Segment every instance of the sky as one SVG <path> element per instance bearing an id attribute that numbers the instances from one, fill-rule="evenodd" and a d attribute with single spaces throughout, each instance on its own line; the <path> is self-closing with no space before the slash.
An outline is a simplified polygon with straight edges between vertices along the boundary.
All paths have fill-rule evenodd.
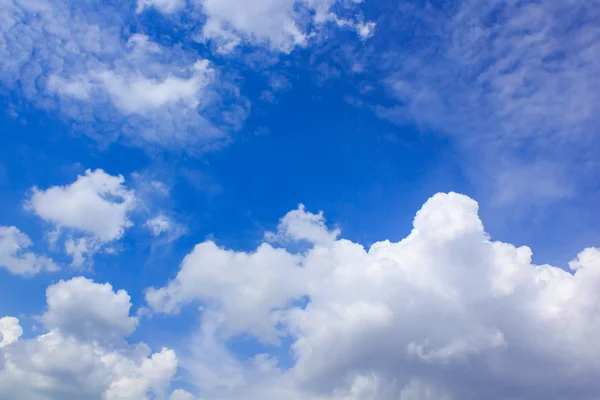
<path id="1" fill-rule="evenodd" d="M 0 400 L 479 400 L 596 400 L 600 398 L 600 305 L 600 220 L 599 205 L 600 7 L 597 1 L 467 0 L 0 0 Z"/>

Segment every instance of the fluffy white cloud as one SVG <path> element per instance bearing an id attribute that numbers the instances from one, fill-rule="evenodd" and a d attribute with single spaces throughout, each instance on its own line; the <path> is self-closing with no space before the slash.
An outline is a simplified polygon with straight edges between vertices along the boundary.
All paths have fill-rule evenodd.
<path id="1" fill-rule="evenodd" d="M 49 287 L 46 293 L 48 309 L 40 319 L 48 329 L 58 329 L 63 334 L 70 335 L 80 338 L 87 338 L 99 340 L 112 340 L 121 338 L 130 334 L 135 330 L 138 322 L 137 318 L 129 316 L 131 304 L 129 295 L 123 289 L 115 292 L 110 284 L 98 284 L 83 277 L 79 277 L 66 281 L 62 281 Z"/>
<path id="2" fill-rule="evenodd" d="M 15 342 L 20 338 L 23 333 L 22 329 L 17 318 L 11 317 L 4 317 L 0 319 L 0 348 L 5 347 Z"/>
<path id="3" fill-rule="evenodd" d="M 596 377 L 600 370 L 600 341 L 593 339 L 599 325 L 600 250 L 586 249 L 570 264 L 571 272 L 547 265 L 533 265 L 531 249 L 491 240 L 478 216 L 478 203 L 465 196 L 452 193 L 435 195 L 417 212 L 411 234 L 397 244 L 386 241 L 373 244 L 369 249 L 345 239 L 322 241 L 322 237 L 336 237 L 339 232 L 327 230 L 319 213 L 304 219 L 302 208 L 289 214 L 303 217 L 282 220 L 281 231 L 286 232 L 286 221 L 314 221 L 308 225 L 324 230 L 318 234 L 292 234 L 287 237 L 312 241 L 313 246 L 299 255 L 264 243 L 251 253 L 221 249 L 211 242 L 200 244 L 184 260 L 178 275 L 166 287 L 147 291 L 148 304 L 157 311 L 174 312 L 185 304 L 202 302 L 206 326 L 189 346 L 213 351 L 199 351 L 184 362 L 206 399 L 401 399 L 405 400 L 478 398 L 501 399 L 552 399 L 575 398 L 592 400 L 599 392 Z M 223 340 L 238 332 L 246 332 L 265 342 L 274 343 L 273 336 L 291 336 L 292 367 L 283 372 L 277 365 L 277 358 L 262 355 L 250 363 L 240 362 L 228 354 Z M 220 354 L 221 365 L 206 354 Z"/>
<path id="4" fill-rule="evenodd" d="M 37 255 L 31 252 L 24 252 L 24 250 L 32 245 L 32 243 L 28 236 L 15 227 L 0 226 L 0 267 L 4 268 L 13 274 L 31 276 L 36 274 L 44 270 L 50 271 L 54 271 L 58 270 L 58 266 L 49 258 Z"/>
<path id="5" fill-rule="evenodd" d="M 136 71 L 122 71 L 104 70 L 92 72 L 88 72 L 84 75 L 70 77 L 66 80 L 57 76 L 50 76 L 48 83 L 48 89 L 61 95 L 74 97 L 80 100 L 89 100 L 94 91 L 103 91 L 119 111 L 125 115 L 135 114 L 144 116 L 149 115 L 169 106 L 179 106 L 185 108 L 195 108 L 199 106 L 201 99 L 201 91 L 210 83 L 213 73 L 206 60 L 202 60 L 182 70 L 188 77 L 167 76 L 164 80 L 151 79 Z M 129 39 L 130 47 L 145 47 L 147 52 L 149 46 L 147 36 L 136 35 Z"/>
<path id="6" fill-rule="evenodd" d="M 138 320 L 128 316 L 130 307 L 128 294 L 122 290 L 114 292 L 109 284 L 96 284 L 84 278 L 76 278 L 70 281 L 61 282 L 48 288 L 48 310 L 41 319 L 50 330 L 34 338 L 16 341 L 23 332 L 16 318 L 7 317 L 0 319 L 0 400 L 20 398 L 35 400 L 75 400 L 79 399 L 104 400 L 142 400 L 167 398 L 170 384 L 176 372 L 178 361 L 174 351 L 165 348 L 153 354 L 145 343 L 131 345 L 123 341 L 112 341 L 113 337 L 131 334 Z"/>
<path id="7" fill-rule="evenodd" d="M 338 229 L 330 233 L 325 225 L 326 221 L 321 211 L 319 214 L 313 214 L 305 211 L 304 205 L 300 204 L 297 210 L 290 211 L 281 219 L 277 233 L 268 232 L 265 236 L 268 240 L 284 242 L 289 241 L 307 241 L 311 243 L 325 244 L 334 242 L 337 237 L 340 233 Z"/>
<path id="8" fill-rule="evenodd" d="M 0 355 L 4 357 L 4 369 L 0 369 L 0 399 L 5 400 L 17 398 L 25 398 L 35 400 L 74 400 L 84 398 L 102 400 L 145 400 L 157 397 L 148 397 L 151 393 L 157 396 L 163 396 L 177 368 L 177 359 L 173 350 L 163 349 L 157 353 L 152 354 L 144 344 L 120 349 L 104 348 L 96 342 L 79 340 L 73 337 L 66 337 L 54 330 L 33 339 L 22 340 L 3 349 Z"/>
<path id="9" fill-rule="evenodd" d="M 263 244 L 253 253 L 248 254 L 221 249 L 214 242 L 206 242 L 196 246 L 193 252 L 186 256 L 177 277 L 166 286 L 159 289 L 150 288 L 145 295 L 149 305 L 155 310 L 167 313 L 177 313 L 182 305 L 203 300 L 215 303 L 229 315 L 236 315 L 227 322 L 226 329 L 229 335 L 249 331 L 267 341 L 274 341 L 277 335 L 271 316 L 272 309 L 283 306 L 294 293 L 301 297 L 303 287 L 300 278 L 299 257 L 289 254 L 284 249 L 276 249 L 268 244 Z"/>
<path id="10" fill-rule="evenodd" d="M 230 130 L 235 129 L 246 116 L 246 100 L 240 97 L 234 84 L 223 80 L 195 51 L 188 52 L 180 48 L 159 45 L 142 34 L 128 34 L 124 28 L 129 17 L 125 7 L 90 2 L 74 5 L 64 0 L 10 0 L 0 3 L 0 83 L 6 89 L 17 92 L 30 102 L 46 110 L 59 110 L 62 116 L 77 126 L 78 130 L 105 144 L 122 136 L 128 143 L 145 146 L 158 145 L 175 148 L 185 148 L 192 153 L 217 146 L 226 141 Z M 154 6 L 165 12 L 175 11 L 182 2 L 153 0 L 139 2 L 139 7 Z"/>
<path id="11" fill-rule="evenodd" d="M 135 192 L 125 186 L 123 176 L 111 176 L 102 170 L 98 169 L 94 171 L 87 170 L 84 175 L 78 176 L 77 180 L 71 184 L 63 186 L 54 186 L 44 190 L 34 187 L 30 198 L 26 204 L 26 208 L 30 210 L 44 220 L 54 225 L 56 231 L 67 230 L 70 234 L 81 235 L 77 239 L 70 238 L 66 241 L 65 246 L 67 253 L 73 256 L 75 265 L 82 265 L 85 255 L 91 255 L 105 244 L 118 240 L 132 224 L 129 215 L 135 208 L 137 204 Z"/>
<path id="12" fill-rule="evenodd" d="M 361 36 L 369 36 L 372 25 L 362 25 L 346 19 L 340 19 L 331 9 L 336 3 L 341 6 L 347 4 L 333 0 L 257 0 L 251 1 L 229 0 L 199 0 L 207 19 L 202 31 L 203 38 L 209 40 L 215 40 L 221 52 L 229 52 L 245 40 L 257 44 L 264 44 L 273 49 L 285 52 L 289 52 L 297 46 L 305 46 L 310 38 L 316 34 L 315 29 L 330 21 L 335 23 L 339 26 L 350 26 L 358 31 Z"/>

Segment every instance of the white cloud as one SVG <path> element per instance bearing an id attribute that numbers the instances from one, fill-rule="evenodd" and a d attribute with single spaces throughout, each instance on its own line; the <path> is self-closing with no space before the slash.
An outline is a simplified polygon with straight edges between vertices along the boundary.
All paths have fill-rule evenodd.
<path id="1" fill-rule="evenodd" d="M 129 295 L 123 289 L 115 292 L 110 284 L 98 284 L 83 277 L 78 277 L 67 281 L 62 281 L 47 288 L 46 294 L 48 309 L 43 315 L 41 319 L 44 324 L 49 330 L 57 329 L 64 335 L 71 335 L 76 337 L 100 340 L 112 340 L 122 338 L 132 333 L 138 324 L 137 318 L 129 316 L 131 304 Z"/>
<path id="2" fill-rule="evenodd" d="M 172 226 L 171 221 L 169 218 L 161 214 L 153 218 L 148 220 L 144 225 L 151 231 L 154 236 L 159 236 L 164 233 L 169 231 Z"/>
<path id="3" fill-rule="evenodd" d="M 188 303 L 202 304 L 205 326 L 189 345 L 199 351 L 183 361 L 205 399 L 374 399 L 458 399 L 467 397 L 497 399 L 593 399 L 599 390 L 595 378 L 600 371 L 600 341 L 594 339 L 599 319 L 600 251 L 588 248 L 571 263 L 571 272 L 549 265 L 533 265 L 531 249 L 490 240 L 478 216 L 478 203 L 465 196 L 452 193 L 434 195 L 417 214 L 411 234 L 398 243 L 381 241 L 368 248 L 344 239 L 321 240 L 322 235 L 300 234 L 289 237 L 312 241 L 314 247 L 295 255 L 264 243 L 251 253 L 221 249 L 211 242 L 200 244 L 184 259 L 177 277 L 161 289 L 150 289 L 145 296 L 153 310 L 172 313 Z M 277 366 L 277 358 L 261 355 L 251 362 L 240 362 L 227 352 L 224 340 L 239 332 L 248 332 L 263 342 L 276 343 L 274 337 L 291 335 L 292 367 L 284 371 Z M 311 214 L 309 227 L 325 229 L 322 214 Z M 219 354 L 220 364 L 206 354 Z M 298 209 L 292 212 L 300 216 L 307 211 Z"/>
<path id="4" fill-rule="evenodd" d="M 158 145 L 175 148 L 184 148 L 192 153 L 227 142 L 228 130 L 236 129 L 245 117 L 247 101 L 239 96 L 237 89 L 231 82 L 224 81 L 195 51 L 187 52 L 179 47 L 163 46 L 153 42 L 143 34 L 126 34 L 124 28 L 128 16 L 122 7 L 103 5 L 101 13 L 89 3 L 72 6 L 68 1 L 28 0 L 10 0 L 0 4 L 0 61 L 0 82 L 4 88 L 16 92 L 35 105 L 46 110 L 59 110 L 62 116 L 84 133 L 103 143 L 124 137 L 128 143 L 141 146 Z M 174 1 L 146 1 L 139 5 L 153 5 L 167 12 L 174 11 L 177 5 Z"/>
<path id="5" fill-rule="evenodd" d="M 375 22 L 368 22 L 364 23 L 358 23 L 356 26 L 357 33 L 358 33 L 360 37 L 364 40 L 374 35 L 376 24 Z"/>
<path id="6" fill-rule="evenodd" d="M 0 319 L 0 349 L 9 345 L 16 342 L 22 336 L 23 332 L 18 319 L 13 317 L 4 317 Z"/>
<path id="7" fill-rule="evenodd" d="M 187 232 L 187 229 L 185 225 L 164 214 L 160 213 L 154 217 L 147 220 L 144 225 L 152 234 L 157 239 L 153 242 L 153 246 L 160 246 L 165 244 L 169 244 L 177 240 Z"/>
<path id="8" fill-rule="evenodd" d="M 128 294 L 122 290 L 114 292 L 109 284 L 96 284 L 82 277 L 48 287 L 48 312 L 41 318 L 49 331 L 33 338 L 17 340 L 22 333 L 16 318 L 7 317 L 0 319 L 1 344 L 0 349 L 0 400 L 20 398 L 35 400 L 70 400 L 85 399 L 112 400 L 145 400 L 166 398 L 169 394 L 169 387 L 177 369 L 178 362 L 175 351 L 165 348 L 153 354 L 144 343 L 132 345 L 122 341 L 112 341 L 114 337 L 130 334 L 136 326 L 136 319 L 128 316 L 130 306 Z"/>
<path id="9" fill-rule="evenodd" d="M 35 275 L 44 270 L 50 271 L 54 271 L 58 270 L 58 266 L 49 258 L 30 252 L 23 251 L 32 245 L 30 238 L 14 226 L 0 226 L 0 267 L 4 268 L 13 274 L 29 276 Z"/>
<path id="10" fill-rule="evenodd" d="M 67 253 L 73 256 L 74 264 L 80 266 L 84 259 L 84 255 L 91 255 L 100 249 L 103 245 L 121 239 L 126 229 L 133 225 L 128 215 L 136 208 L 137 200 L 134 191 L 127 188 L 124 184 L 125 180 L 122 176 L 111 176 L 102 170 L 98 169 L 94 171 L 87 170 L 84 175 L 80 175 L 75 182 L 64 186 L 54 186 L 44 190 L 34 187 L 31 197 L 26 204 L 26 208 L 30 210 L 45 221 L 54 225 L 56 230 L 67 230 L 69 233 L 82 236 L 76 239 L 70 238 L 64 243 Z"/>
<path id="11" fill-rule="evenodd" d="M 147 8 L 155 8 L 159 10 L 164 13 L 168 14 L 173 13 L 182 9 L 185 5 L 185 0 L 137 0 L 137 11 L 140 12 Z"/>
<path id="12" fill-rule="evenodd" d="M 304 205 L 300 204 L 297 210 L 290 211 L 282 218 L 279 224 L 277 233 L 268 232 L 265 236 L 268 240 L 284 242 L 289 241 L 306 241 L 317 244 L 322 244 L 333 243 L 340 233 L 340 230 L 329 231 L 326 226 L 323 211 L 318 214 L 313 214 L 305 211 Z"/>
<path id="13" fill-rule="evenodd" d="M 148 303 L 154 310 L 167 313 L 177 313 L 182 305 L 197 302 L 203 300 L 213 302 L 228 315 L 235 315 L 227 323 L 226 329 L 229 335 L 248 331 L 267 341 L 276 340 L 276 333 L 270 313 L 272 309 L 283 306 L 290 296 L 296 291 L 300 297 L 302 289 L 298 276 L 300 272 L 297 257 L 281 249 L 275 249 L 268 244 L 263 244 L 253 253 L 249 254 L 225 250 L 218 247 L 212 242 L 206 242 L 196 246 L 193 252 L 186 256 L 177 277 L 166 286 L 159 289 L 150 288 L 145 295 Z"/>
<path id="14" fill-rule="evenodd" d="M 207 19 L 202 31 L 202 37 L 206 40 L 215 40 L 221 52 L 230 52 L 242 42 L 265 45 L 275 50 L 286 52 L 290 52 L 297 46 L 306 46 L 311 37 L 317 34 L 316 30 L 329 21 L 336 22 L 338 26 L 355 25 L 353 21 L 343 19 L 344 25 L 338 22 L 343 20 L 332 12 L 332 7 L 337 4 L 343 6 L 348 4 L 334 0 L 259 0 L 251 1 L 229 0 L 200 0 L 202 10 Z"/>
<path id="15" fill-rule="evenodd" d="M 177 358 L 172 350 L 164 349 L 152 355 L 144 344 L 122 349 L 114 349 L 104 348 L 96 342 L 79 340 L 75 338 L 62 336 L 58 331 L 54 330 L 34 338 L 20 341 L 3 349 L 0 355 L 4 357 L 5 367 L 0 372 L 0 399 L 5 400 L 17 398 L 25 398 L 35 400 L 74 400 L 84 398 L 110 400 L 148 400 L 151 392 L 157 396 L 163 396 L 177 368 Z"/>
<path id="16" fill-rule="evenodd" d="M 194 400 L 195 398 L 193 395 L 188 392 L 185 391 L 180 389 L 176 389 L 171 395 L 168 400 Z"/>
<path id="17" fill-rule="evenodd" d="M 48 82 L 48 89 L 65 96 L 71 96 L 80 100 L 88 100 L 94 90 L 99 90 L 106 93 L 114 105 L 122 114 L 127 115 L 135 114 L 145 116 L 171 106 L 194 109 L 200 105 L 201 97 L 201 92 L 212 81 L 213 71 L 206 60 L 197 62 L 185 70 L 190 77 L 186 78 L 174 76 L 167 76 L 164 80 L 160 80 L 148 78 L 137 72 L 117 72 L 110 70 L 103 70 L 95 72 L 89 72 L 85 75 L 72 77 L 67 81 L 59 77 L 51 76 Z M 147 37 L 141 40 L 147 41 Z"/>

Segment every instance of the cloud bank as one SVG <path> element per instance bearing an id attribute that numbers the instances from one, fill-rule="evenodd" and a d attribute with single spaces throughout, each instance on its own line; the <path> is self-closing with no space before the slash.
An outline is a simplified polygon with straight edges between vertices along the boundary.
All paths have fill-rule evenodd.
<path id="1" fill-rule="evenodd" d="M 600 250 L 586 249 L 570 265 L 570 271 L 547 265 L 533 265 L 531 249 L 491 240 L 478 216 L 478 203 L 463 195 L 439 193 L 430 199 L 416 215 L 411 234 L 398 243 L 384 241 L 373 244 L 369 249 L 345 239 L 335 239 L 338 233 L 327 228 L 321 214 L 312 214 L 301 207 L 284 217 L 278 230 L 288 238 L 311 241 L 311 249 L 297 254 L 264 242 L 250 253 L 224 249 L 209 241 L 198 245 L 184 260 L 176 277 L 163 287 L 146 291 L 147 304 L 157 313 L 175 314 L 188 304 L 203 305 L 204 326 L 192 343 L 201 349 L 184 364 L 189 366 L 193 382 L 199 383 L 203 399 L 462 399 L 466 398 L 513 399 L 593 399 L 600 391 L 595 375 L 600 371 L 600 345 L 587 339 L 599 328 L 597 288 L 600 278 Z M 226 341 L 245 333 L 266 344 L 292 340 L 289 349 L 294 365 L 282 369 L 274 355 L 259 355 L 249 364 L 227 353 Z M 212 354 L 220 347 L 221 366 L 204 353 Z M 206 371 L 216 371 L 209 385 Z"/>

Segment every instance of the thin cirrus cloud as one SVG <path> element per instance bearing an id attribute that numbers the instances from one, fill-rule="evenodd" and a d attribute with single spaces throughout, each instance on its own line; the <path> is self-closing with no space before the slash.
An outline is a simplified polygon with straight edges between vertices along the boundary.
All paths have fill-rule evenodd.
<path id="1" fill-rule="evenodd" d="M 585 339 L 597 329 L 597 287 L 600 277 L 600 251 L 592 248 L 582 251 L 570 265 L 570 272 L 548 265 L 533 265 L 531 249 L 490 240 L 478 215 L 478 204 L 464 195 L 439 193 L 431 198 L 415 216 L 413 232 L 398 244 L 383 240 L 368 248 L 338 237 L 339 232 L 327 229 L 322 216 L 300 208 L 283 217 L 279 232 L 287 238 L 312 241 L 313 247 L 299 255 L 263 242 L 251 253 L 222 249 L 212 242 L 201 243 L 183 260 L 178 275 L 162 288 L 147 290 L 146 297 L 151 310 L 172 315 L 188 304 L 202 304 L 204 326 L 190 340 L 193 356 L 185 353 L 180 360 L 202 392 L 203 399 L 419 399 L 459 399 L 467 397 L 497 399 L 561 399 L 566 397 L 591 400 L 599 389 L 595 376 L 600 370 L 600 346 Z M 279 339 L 291 336 L 292 367 L 282 369 L 276 356 L 259 355 L 250 363 L 241 363 L 227 350 L 226 341 L 244 332 L 267 344 L 277 344 Z"/>
<path id="2" fill-rule="evenodd" d="M 568 176 L 574 173 L 591 176 L 584 166 L 594 157 L 600 104 L 599 72 L 600 68 L 600 29 L 596 21 L 600 16 L 598 7 L 587 1 L 508 2 L 500 0 L 481 2 L 466 0 L 424 7 L 416 2 L 403 3 L 398 10 L 382 18 L 379 24 L 388 30 L 381 37 L 397 36 L 398 42 L 381 42 L 372 64 L 383 74 L 382 85 L 394 103 L 375 107 L 378 115 L 402 125 L 416 124 L 434 131 L 448 133 L 475 158 L 475 165 L 489 172 L 488 178 L 499 202 L 510 203 L 520 200 L 564 199 L 576 190 Z M 503 178 L 515 169 L 524 171 L 513 183 Z"/>

